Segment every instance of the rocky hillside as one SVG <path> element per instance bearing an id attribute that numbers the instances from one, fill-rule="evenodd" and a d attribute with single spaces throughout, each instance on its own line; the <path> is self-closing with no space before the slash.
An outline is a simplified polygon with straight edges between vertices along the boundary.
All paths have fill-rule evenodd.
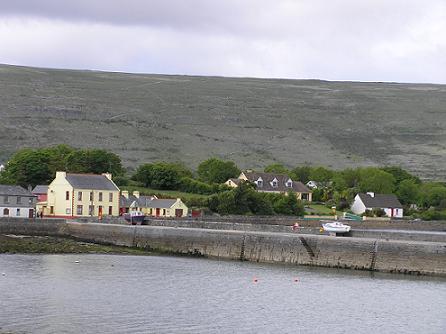
<path id="1" fill-rule="evenodd" d="M 424 178 L 446 180 L 446 85 L 382 83 L 332 82 L 313 80 L 291 80 L 153 75 L 46 69 L 0 65 L 0 162 L 4 161 L 17 149 L 25 147 L 38 147 L 64 143 L 77 147 L 93 147 L 104 148 L 119 154 L 127 166 L 132 167 L 144 162 L 159 160 L 182 161 L 192 167 L 211 156 L 234 160 L 241 167 L 260 168 L 273 162 L 279 162 L 291 166 L 307 163 L 335 168 L 364 165 L 399 165 Z"/>

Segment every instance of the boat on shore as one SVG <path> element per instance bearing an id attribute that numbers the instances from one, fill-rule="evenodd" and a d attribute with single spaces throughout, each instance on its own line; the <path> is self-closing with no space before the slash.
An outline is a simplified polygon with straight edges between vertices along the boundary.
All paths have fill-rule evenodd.
<path id="1" fill-rule="evenodd" d="M 334 233 L 346 233 L 350 232 L 351 228 L 351 226 L 339 222 L 333 221 L 335 222 L 329 222 L 322 224 L 324 231 Z"/>
<path id="2" fill-rule="evenodd" d="M 139 211 L 132 211 L 128 213 L 126 213 L 123 215 L 125 220 L 133 225 L 142 224 L 144 223 L 145 215 L 143 212 Z"/>

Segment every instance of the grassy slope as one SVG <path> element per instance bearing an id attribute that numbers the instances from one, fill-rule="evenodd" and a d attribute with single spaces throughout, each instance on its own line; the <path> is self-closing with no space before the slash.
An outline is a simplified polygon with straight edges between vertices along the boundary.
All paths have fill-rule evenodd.
<path id="1" fill-rule="evenodd" d="M 386 164 L 399 165 L 425 178 L 446 179 L 446 85 L 436 85 L 332 82 L 312 80 L 270 80 L 264 79 L 144 75 L 83 71 L 53 70 L 0 65 L 0 162 L 21 147 L 36 147 L 65 143 L 80 147 L 101 147 L 119 154 L 127 166 L 158 160 L 182 161 L 192 167 L 210 156 L 217 156 L 235 161 L 243 168 L 259 168 L 277 161 L 292 167 L 306 162 L 338 168 L 362 165 Z"/>

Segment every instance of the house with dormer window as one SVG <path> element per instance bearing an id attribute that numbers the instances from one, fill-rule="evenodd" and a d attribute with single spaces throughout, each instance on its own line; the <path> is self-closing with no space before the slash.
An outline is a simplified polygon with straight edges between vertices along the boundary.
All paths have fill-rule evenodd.
<path id="1" fill-rule="evenodd" d="M 284 174 L 264 173 L 249 171 L 243 171 L 237 179 L 230 179 L 224 183 L 231 187 L 237 187 L 241 182 L 246 181 L 254 183 L 256 186 L 256 190 L 260 192 L 281 193 L 286 193 L 290 191 L 295 192 L 298 199 L 309 201 L 311 202 L 312 198 L 312 192 L 302 183 L 298 181 L 294 181 L 288 176 Z"/>

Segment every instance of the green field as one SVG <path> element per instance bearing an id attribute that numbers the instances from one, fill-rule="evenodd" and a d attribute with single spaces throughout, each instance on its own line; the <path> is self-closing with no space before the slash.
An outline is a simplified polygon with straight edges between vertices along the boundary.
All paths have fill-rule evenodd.
<path id="1" fill-rule="evenodd" d="M 142 163 L 162 160 L 183 162 L 194 169 L 202 161 L 212 156 L 233 160 L 242 168 L 262 169 L 266 165 L 277 161 L 291 167 L 306 163 L 336 168 L 375 165 L 398 165 L 423 178 L 446 180 L 446 85 L 383 83 L 340 82 L 323 81 L 152 75 L 46 69 L 0 65 L 0 163 L 5 161 L 17 150 L 24 147 L 41 147 L 63 143 L 83 148 L 103 148 L 118 154 L 130 170 Z"/>

